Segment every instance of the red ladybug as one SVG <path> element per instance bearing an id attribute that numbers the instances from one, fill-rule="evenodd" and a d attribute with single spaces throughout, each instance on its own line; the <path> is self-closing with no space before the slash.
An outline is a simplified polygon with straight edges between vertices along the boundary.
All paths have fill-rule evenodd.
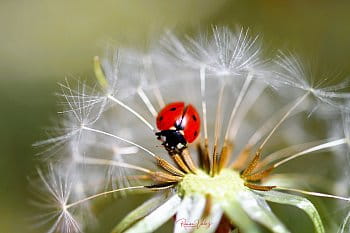
<path id="1" fill-rule="evenodd" d="M 174 102 L 165 106 L 158 114 L 156 121 L 157 127 L 160 131 L 155 134 L 159 137 L 158 138 L 169 152 L 178 152 L 185 148 L 187 143 L 191 143 L 196 139 L 199 134 L 200 130 L 200 118 L 198 113 L 194 107 L 190 104 L 186 106 L 184 102 Z"/>

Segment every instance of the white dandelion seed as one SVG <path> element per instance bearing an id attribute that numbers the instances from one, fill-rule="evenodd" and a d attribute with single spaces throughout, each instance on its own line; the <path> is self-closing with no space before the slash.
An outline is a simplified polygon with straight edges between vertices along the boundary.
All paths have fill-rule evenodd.
<path id="1" fill-rule="evenodd" d="M 341 82 L 337 84 L 332 84 L 327 86 L 327 83 L 332 82 L 332 78 L 328 77 L 321 79 L 315 76 L 311 68 L 305 66 L 302 62 L 300 58 L 295 55 L 291 54 L 287 54 L 280 52 L 275 61 L 280 70 L 275 71 L 276 77 L 273 78 L 278 82 L 303 90 L 310 95 L 314 96 L 320 103 L 325 103 L 339 108 L 342 110 L 348 110 L 344 102 L 350 98 L 349 93 L 339 91 L 343 90 L 349 86 L 349 79 L 345 77 L 345 81 Z"/>
<path id="2" fill-rule="evenodd" d="M 40 189 L 40 193 L 36 196 L 37 200 L 33 200 L 32 203 L 38 207 L 42 209 L 46 209 L 46 213 L 41 215 L 37 216 L 39 225 L 44 225 L 53 221 L 52 226 L 46 231 L 51 233 L 59 231 L 65 233 L 78 232 L 82 232 L 82 226 L 80 222 L 74 217 L 72 213 L 67 207 L 68 203 L 71 193 L 73 182 L 69 175 L 62 176 L 62 174 L 59 174 L 51 164 L 49 168 L 48 176 L 46 177 L 41 170 L 38 170 L 40 181 L 41 188 Z"/>
<path id="3" fill-rule="evenodd" d="M 239 29 L 236 34 L 227 28 L 214 26 L 212 30 L 212 35 L 201 34 L 196 40 L 188 37 L 186 42 L 182 42 L 175 36 L 169 32 L 166 37 L 161 41 L 164 48 L 180 61 L 182 65 L 188 66 L 196 70 L 204 66 L 209 73 L 209 74 L 220 75 L 239 75 L 251 72 L 257 74 L 259 70 L 263 65 L 265 61 L 261 57 L 261 47 L 258 36 L 252 38 L 249 34 L 249 30 Z"/>

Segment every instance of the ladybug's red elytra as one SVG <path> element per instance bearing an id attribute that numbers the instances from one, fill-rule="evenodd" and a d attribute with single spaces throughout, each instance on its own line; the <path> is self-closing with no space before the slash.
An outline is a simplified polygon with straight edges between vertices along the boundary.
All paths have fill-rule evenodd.
<path id="1" fill-rule="evenodd" d="M 200 118 L 198 113 L 194 107 L 190 104 L 186 106 L 184 102 L 173 102 L 165 106 L 158 114 L 156 120 L 157 128 L 161 131 L 156 133 L 158 138 L 169 152 L 177 152 L 182 150 L 186 148 L 186 144 L 192 142 L 196 139 L 199 134 L 200 130 Z"/>

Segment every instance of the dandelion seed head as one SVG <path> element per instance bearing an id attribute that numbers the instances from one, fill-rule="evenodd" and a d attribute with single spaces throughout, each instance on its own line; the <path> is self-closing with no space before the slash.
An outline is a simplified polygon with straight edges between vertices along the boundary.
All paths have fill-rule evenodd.
<path id="1" fill-rule="evenodd" d="M 94 65 L 97 84 L 91 87 L 79 80 L 75 89 L 68 81 L 61 85 L 64 110 L 60 113 L 64 116 L 58 136 L 37 144 L 49 144 L 65 147 L 54 167 L 64 166 L 59 175 L 75 174 L 63 182 L 57 187 L 58 181 L 44 179 L 49 199 L 56 207 L 56 222 L 51 231 L 79 232 L 84 230 L 86 216 L 79 216 L 81 206 L 87 210 L 93 208 L 94 200 L 109 195 L 128 197 L 132 192 L 155 192 L 159 193 L 132 212 L 112 232 L 152 232 L 173 216 L 185 216 L 189 219 L 202 218 L 212 221 L 211 233 L 224 225 L 245 232 L 260 232 L 259 224 L 274 232 L 290 232 L 274 213 L 267 202 L 273 202 L 297 207 L 309 216 L 317 233 L 325 233 L 320 213 L 313 204 L 301 194 L 347 201 L 346 197 L 338 196 L 350 184 L 321 178 L 332 169 L 322 169 L 320 164 L 316 172 L 309 163 L 293 166 L 293 161 L 314 157 L 319 162 L 324 151 L 333 155 L 334 150 L 347 144 L 349 131 L 346 101 L 349 96 L 343 89 L 347 87 L 347 82 L 329 86 L 327 80 L 318 81 L 297 56 L 280 53 L 272 63 L 263 57 L 262 44 L 259 37 L 244 29 L 232 31 L 224 27 L 213 27 L 212 32 L 193 38 L 188 36 L 182 39 L 169 32 L 158 43 L 154 43 L 146 52 L 133 49 L 115 49 L 103 59 L 95 58 Z M 202 123 L 200 132 L 195 141 L 173 151 L 162 145 L 157 139 L 156 117 L 166 104 L 181 101 L 197 109 Z M 344 115 L 344 131 L 330 133 L 331 121 L 335 121 L 342 111 Z M 299 188 L 325 188 L 325 183 L 330 194 L 307 191 Z M 285 173 L 282 166 L 292 171 Z M 339 161 L 339 170 L 345 170 Z M 182 128 L 191 127 L 183 123 Z M 321 128 L 315 131 L 315 125 Z M 180 227 L 174 226 L 176 232 Z"/>

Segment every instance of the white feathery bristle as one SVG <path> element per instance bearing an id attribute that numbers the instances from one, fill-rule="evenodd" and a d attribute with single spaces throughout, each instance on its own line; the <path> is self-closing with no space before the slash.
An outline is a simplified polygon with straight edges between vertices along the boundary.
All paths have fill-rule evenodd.
<path id="1" fill-rule="evenodd" d="M 85 82 L 77 81 L 76 89 L 73 89 L 67 79 L 64 83 L 59 84 L 62 93 L 57 94 L 63 98 L 62 105 L 65 106 L 65 110 L 61 111 L 62 114 L 69 113 L 73 119 L 71 120 L 78 126 L 90 125 L 97 121 L 100 117 L 104 110 L 106 98 L 98 93 L 97 85 L 91 88 L 86 85 Z"/>
<path id="2" fill-rule="evenodd" d="M 246 30 L 242 28 L 234 32 L 225 27 L 213 27 L 211 36 L 202 33 L 198 38 L 194 39 L 188 37 L 186 42 L 181 42 L 178 38 L 169 32 L 165 38 L 161 41 L 166 51 L 170 52 L 170 54 L 183 63 L 182 65 L 188 66 L 194 69 L 198 69 L 204 65 L 211 75 L 212 74 L 221 76 L 234 75 L 240 75 L 248 72 L 259 73 L 264 62 L 261 58 L 261 46 L 257 36 L 255 37 L 251 37 L 248 29 Z"/>
<path id="3" fill-rule="evenodd" d="M 313 95 L 320 104 L 324 103 L 337 108 L 348 111 L 350 110 L 350 108 L 345 106 L 345 101 L 350 100 L 350 93 L 340 92 L 349 86 L 349 79 L 345 77 L 345 81 L 333 85 L 335 77 L 329 78 L 331 77 L 322 78 L 324 77 L 316 77 L 314 71 L 303 62 L 299 57 L 292 53 L 286 54 L 280 51 L 277 57 L 274 61 L 277 67 L 277 71 L 274 72 L 275 74 L 272 80 L 277 86 L 279 84 L 291 86 L 305 91 Z"/>
<path id="4" fill-rule="evenodd" d="M 106 190 L 110 190 L 110 186 L 113 189 L 124 188 L 129 187 L 131 186 L 128 177 L 130 173 L 129 173 L 127 169 L 123 168 L 119 168 L 114 166 L 109 166 L 108 170 L 107 171 L 107 183 Z M 113 161 L 124 163 L 123 154 L 133 154 L 137 152 L 139 150 L 135 147 L 119 147 L 115 146 L 112 150 L 113 150 Z M 125 192 L 120 192 L 121 195 L 125 197 Z"/>
<path id="5" fill-rule="evenodd" d="M 60 121 L 57 127 L 48 129 L 47 131 L 48 139 L 40 141 L 32 145 L 47 148 L 39 154 L 57 154 L 57 152 L 61 152 L 62 147 L 69 141 L 79 140 L 83 133 L 82 128 L 93 124 L 98 121 L 105 109 L 106 102 L 106 98 L 97 93 L 96 87 L 90 88 L 82 81 L 77 81 L 76 89 L 73 89 L 67 79 L 64 83 L 59 84 L 62 93 L 56 94 L 63 99 L 60 103 L 64 108 L 64 110 L 59 112 Z"/>
<path id="6" fill-rule="evenodd" d="M 31 203 L 41 209 L 41 211 L 45 210 L 45 213 L 36 217 L 39 227 L 41 226 L 45 227 L 48 223 L 52 225 L 47 229 L 48 233 L 60 232 L 65 233 L 71 233 L 82 232 L 82 227 L 81 222 L 78 221 L 72 213 L 70 209 L 67 208 L 70 198 L 73 186 L 74 181 L 69 174 L 61 175 L 53 165 L 49 165 L 48 173 L 46 176 L 42 170 L 38 170 L 40 181 L 36 184 L 37 188 L 35 195 L 36 199 Z"/>

